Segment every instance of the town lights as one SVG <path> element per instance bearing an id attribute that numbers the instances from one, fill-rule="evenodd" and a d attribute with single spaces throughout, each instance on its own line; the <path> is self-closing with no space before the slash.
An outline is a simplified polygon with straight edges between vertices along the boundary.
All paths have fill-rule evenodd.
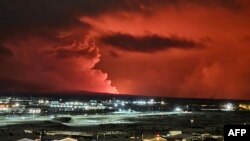
<path id="1" fill-rule="evenodd" d="M 21 104 L 17 103 L 16 102 L 15 107 L 19 107 L 20 105 Z"/>
<path id="2" fill-rule="evenodd" d="M 36 114 L 41 113 L 41 110 L 39 109 L 31 109 L 30 108 L 29 113 L 35 114 L 36 112 Z"/>
<path id="3" fill-rule="evenodd" d="M 154 105 L 154 99 L 150 99 L 148 102 L 148 104 L 152 105 L 153 103 Z"/>
<path id="4" fill-rule="evenodd" d="M 225 112 L 226 111 L 233 111 L 234 109 L 234 105 L 232 103 L 228 103 L 224 105 Z"/>

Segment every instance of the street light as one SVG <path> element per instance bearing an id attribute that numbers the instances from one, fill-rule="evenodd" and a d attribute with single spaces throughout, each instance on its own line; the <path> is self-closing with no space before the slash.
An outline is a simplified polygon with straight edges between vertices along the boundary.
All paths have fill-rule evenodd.
<path id="1" fill-rule="evenodd" d="M 184 110 L 180 107 L 177 107 L 173 110 L 176 112 L 182 112 Z"/>
<path id="2" fill-rule="evenodd" d="M 228 103 L 224 105 L 224 107 L 226 111 L 233 111 L 234 109 L 234 105 L 232 103 Z"/>

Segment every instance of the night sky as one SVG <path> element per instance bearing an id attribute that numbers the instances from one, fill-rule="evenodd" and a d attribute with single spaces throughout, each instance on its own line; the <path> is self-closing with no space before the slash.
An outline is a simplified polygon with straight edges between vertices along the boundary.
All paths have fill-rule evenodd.
<path id="1" fill-rule="evenodd" d="M 0 0 L 0 92 L 35 92 L 72 91 L 88 91 L 95 92 L 158 96 L 198 98 L 250 99 L 250 0 L 245 0 Z"/>

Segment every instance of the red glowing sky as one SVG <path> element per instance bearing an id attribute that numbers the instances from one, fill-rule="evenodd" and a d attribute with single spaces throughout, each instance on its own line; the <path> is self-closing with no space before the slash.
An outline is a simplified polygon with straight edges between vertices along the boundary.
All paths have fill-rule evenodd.
<path id="1" fill-rule="evenodd" d="M 0 2 L 0 91 L 27 91 L 31 92 L 48 91 L 84 91 L 116 93 L 150 95 L 155 96 L 202 98 L 223 98 L 250 99 L 250 32 L 250 2 L 246 0 L 192 0 L 188 1 L 184 0 L 108 0 L 104 1 L 98 0 L 87 1 L 77 0 L 55 0 L 19 1 L 9 0 Z"/>

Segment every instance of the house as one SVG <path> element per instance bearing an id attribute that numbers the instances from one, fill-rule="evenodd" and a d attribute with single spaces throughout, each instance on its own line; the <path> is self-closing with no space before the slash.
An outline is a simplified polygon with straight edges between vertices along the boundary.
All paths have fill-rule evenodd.
<path id="1" fill-rule="evenodd" d="M 58 141 L 78 141 L 76 139 L 70 138 L 67 138 L 63 139 Z"/>
<path id="2" fill-rule="evenodd" d="M 197 136 L 192 135 L 188 134 L 177 134 L 177 135 L 166 137 L 167 141 L 200 141 L 201 139 Z"/>
<path id="3" fill-rule="evenodd" d="M 168 141 L 164 138 L 160 137 L 160 135 L 158 135 L 154 138 L 150 139 L 143 139 L 143 141 Z"/>
<path id="4" fill-rule="evenodd" d="M 26 138 L 23 138 L 16 141 L 36 141 L 31 139 Z"/>

